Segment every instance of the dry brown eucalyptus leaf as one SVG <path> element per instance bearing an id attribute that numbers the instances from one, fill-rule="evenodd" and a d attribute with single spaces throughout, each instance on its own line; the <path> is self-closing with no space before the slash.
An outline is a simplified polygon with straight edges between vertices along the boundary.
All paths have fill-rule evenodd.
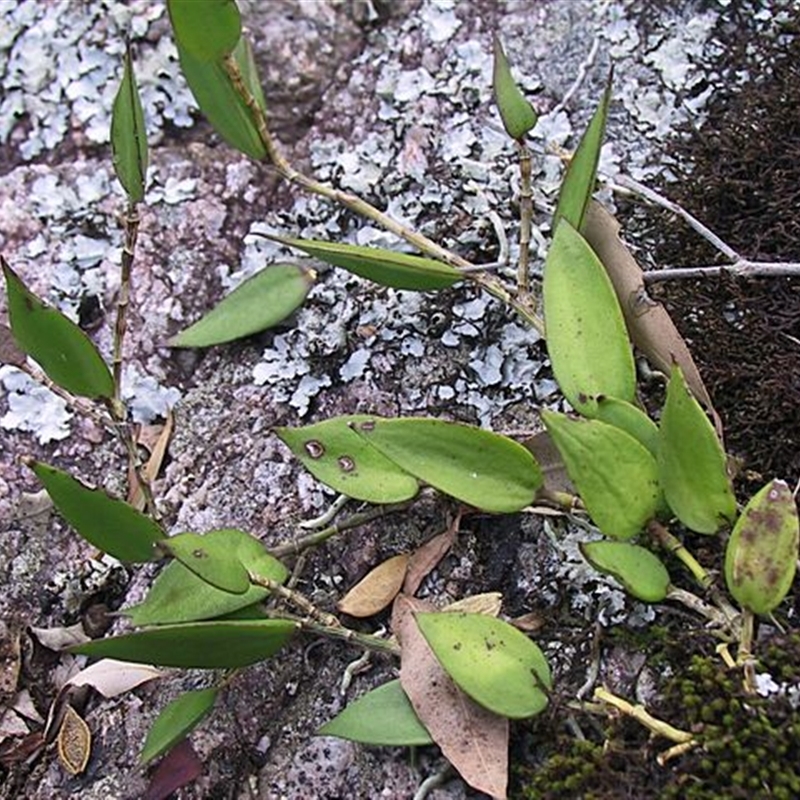
<path id="1" fill-rule="evenodd" d="M 654 366 L 669 376 L 674 363 L 679 365 L 692 393 L 711 415 L 718 435 L 722 436 L 721 421 L 714 407 L 687 345 L 663 305 L 649 297 L 645 288 L 641 268 L 619 236 L 620 226 L 616 219 L 595 200 L 589 205 L 581 232 L 602 262 L 613 284 L 622 309 L 631 339 Z"/>
<path id="2" fill-rule="evenodd" d="M 168 410 L 165 424 L 155 426 L 144 426 L 139 433 L 138 443 L 150 450 L 150 457 L 142 469 L 142 476 L 148 483 L 152 483 L 157 477 L 160 471 L 174 427 L 174 415 Z M 140 511 L 144 511 L 145 499 L 135 475 L 129 473 L 129 481 L 130 489 L 128 499 L 128 503 Z"/>
<path id="3" fill-rule="evenodd" d="M 455 540 L 459 528 L 460 518 L 460 513 L 445 531 L 430 538 L 413 552 L 410 559 L 403 587 L 404 594 L 414 595 L 424 579 L 438 564 L 443 557 L 450 549 Z"/>
<path id="4" fill-rule="evenodd" d="M 390 605 L 401 588 L 406 575 L 410 554 L 400 554 L 385 561 L 369 572 L 366 576 L 347 592 L 337 605 L 338 609 L 343 613 L 360 618 L 372 616 Z"/>
<path id="5" fill-rule="evenodd" d="M 419 630 L 414 616 L 414 612 L 434 610 L 430 604 L 400 594 L 395 601 L 392 618 L 394 631 L 401 643 L 401 685 L 408 696 L 419 718 L 445 756 L 470 786 L 495 798 L 505 798 L 507 790 L 508 762 L 509 721 L 481 707 L 461 691 L 443 669 Z"/>
<path id="6" fill-rule="evenodd" d="M 92 736 L 88 726 L 82 718 L 71 705 L 67 704 L 57 738 L 57 748 L 60 761 L 66 770 L 72 775 L 77 775 L 83 772 L 86 767 L 91 751 Z"/>
<path id="7" fill-rule="evenodd" d="M 450 613 L 477 613 L 495 617 L 499 616 L 502 604 L 502 594 L 499 592 L 488 592 L 466 597 L 449 604 L 440 610 Z"/>

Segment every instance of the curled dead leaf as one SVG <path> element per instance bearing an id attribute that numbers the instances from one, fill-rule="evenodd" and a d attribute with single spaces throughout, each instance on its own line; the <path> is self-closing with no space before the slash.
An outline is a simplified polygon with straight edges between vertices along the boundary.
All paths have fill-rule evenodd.
<path id="1" fill-rule="evenodd" d="M 71 705 L 67 704 L 57 738 L 57 747 L 59 759 L 66 770 L 72 775 L 78 775 L 85 770 L 91 751 L 91 745 L 92 739 L 90 730 L 87 724 Z"/>
<path id="2" fill-rule="evenodd" d="M 459 528 L 460 518 L 460 513 L 448 527 L 445 531 L 432 537 L 415 550 L 412 554 L 409 563 L 403 586 L 404 594 L 414 595 L 424 579 L 438 564 L 443 557 L 450 549 L 455 540 Z"/>
<path id="3" fill-rule="evenodd" d="M 499 616 L 502 604 L 502 594 L 499 592 L 487 592 L 463 598 L 445 606 L 441 611 L 452 613 L 476 613 L 494 617 Z"/>
<path id="4" fill-rule="evenodd" d="M 409 554 L 400 554 L 383 562 L 369 572 L 366 576 L 347 592 L 337 605 L 340 611 L 351 616 L 362 618 L 372 616 L 385 608 L 392 602 L 403 585 L 410 558 Z"/>

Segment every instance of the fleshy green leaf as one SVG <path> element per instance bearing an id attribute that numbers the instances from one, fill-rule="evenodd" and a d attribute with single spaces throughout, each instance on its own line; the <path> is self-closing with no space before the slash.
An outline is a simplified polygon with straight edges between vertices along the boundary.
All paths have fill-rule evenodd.
<path id="1" fill-rule="evenodd" d="M 739 604 L 757 614 L 770 614 L 782 601 L 793 584 L 798 556 L 798 540 L 800 536 L 797 507 L 790 488 L 782 481 L 774 479 L 751 498 L 735 525 L 727 546 L 725 560 L 725 576 L 728 589 Z"/>
<path id="2" fill-rule="evenodd" d="M 646 548 L 626 542 L 602 541 L 581 543 L 580 548 L 583 555 L 590 564 L 602 573 L 609 574 L 616 578 L 632 596 L 645 602 L 655 603 L 664 600 L 670 587 L 670 577 L 665 567 L 659 558 Z"/>
<path id="3" fill-rule="evenodd" d="M 69 648 L 71 652 L 98 658 L 109 657 L 133 662 L 185 668 L 232 668 L 246 666 L 268 658 L 278 651 L 291 637 L 296 628 L 295 624 L 285 620 L 270 619 L 255 621 L 198 622 L 181 625 L 167 625 L 138 632 L 90 642 Z"/>
<path id="4" fill-rule="evenodd" d="M 55 383 L 75 395 L 97 398 L 101 397 L 112 398 L 114 391 L 114 384 L 110 371 L 92 342 L 80 328 L 60 312 L 46 305 L 30 292 L 1 255 L 0 259 L 7 287 L 9 322 L 15 339 L 19 347 L 36 361 Z"/>
<path id="5" fill-rule="evenodd" d="M 358 423 L 353 427 L 365 440 L 393 462 L 417 478 L 442 492 L 477 508 L 497 513 L 511 513 L 521 510 L 532 502 L 543 481 L 541 469 L 531 453 L 521 445 L 506 437 L 469 425 L 427 418 L 383 419 L 375 417 Z"/>
<path id="6" fill-rule="evenodd" d="M 363 415 L 348 415 L 330 419 L 321 423 L 297 428 L 274 428 L 275 432 L 317 479 L 339 492 L 359 500 L 379 504 L 401 502 L 413 498 L 419 490 L 419 483 L 413 476 L 369 445 L 351 427 L 374 418 Z"/>
<path id="7" fill-rule="evenodd" d="M 369 692 L 348 706 L 332 720 L 323 725 L 318 731 L 318 735 L 333 736 L 369 745 L 384 746 L 421 746 L 430 744 L 434 741 L 417 716 L 398 679 L 389 682 Z"/>
<path id="8" fill-rule="evenodd" d="M 495 99 L 504 126 L 509 135 L 516 140 L 522 140 L 535 126 L 537 122 L 537 115 L 533 107 L 528 101 L 513 78 L 507 58 L 499 38 L 494 36 L 494 52 L 493 85 Z"/>
<path id="9" fill-rule="evenodd" d="M 250 583 L 248 572 L 232 547 L 239 531 L 232 530 L 230 536 L 219 535 L 225 532 L 217 531 L 217 536 L 210 537 L 192 533 L 180 533 L 160 542 L 159 549 L 169 554 L 207 583 L 225 592 L 236 594 L 243 594 L 249 589 Z"/>
<path id="10" fill-rule="evenodd" d="M 200 61 L 211 61 L 222 58 L 232 52 L 239 40 L 241 33 L 241 20 L 239 11 L 235 0 L 167 0 L 169 14 L 176 40 L 180 46 Z"/>
<path id="11" fill-rule="evenodd" d="M 139 761 L 144 765 L 167 752 L 193 730 L 208 714 L 213 708 L 218 692 L 216 687 L 186 692 L 168 704 L 160 713 L 147 735 Z"/>
<path id="12" fill-rule="evenodd" d="M 629 539 L 641 530 L 648 521 L 654 517 L 659 504 L 660 492 L 656 460 L 644 446 L 626 432 L 598 420 L 571 419 L 564 415 L 544 410 L 542 418 L 566 465 L 568 473 L 593 521 L 604 534 L 620 539 Z"/>
<path id="13" fill-rule="evenodd" d="M 156 522 L 123 501 L 111 497 L 102 490 L 87 487 L 67 473 L 49 465 L 31 460 L 27 464 L 35 473 L 44 486 L 58 511 L 76 530 L 89 543 L 122 561 L 143 562 L 155 558 L 154 545 L 164 540 L 165 534 Z"/>
<path id="14" fill-rule="evenodd" d="M 538 714 L 546 707 L 552 682 L 549 666 L 540 648 L 523 633 L 506 622 L 486 615 L 467 613 L 417 613 L 416 619 L 422 633 L 442 666 L 459 687 L 476 702 L 495 713 L 510 718 L 524 718 Z"/>
<path id="15" fill-rule="evenodd" d="M 148 150 L 144 115 L 134 74 L 130 46 L 128 46 L 125 53 L 123 78 L 113 104 L 111 128 L 111 142 L 113 154 L 113 164 L 117 177 L 133 203 L 141 202 L 144 198 L 146 173 L 148 164 Z"/>
<path id="16" fill-rule="evenodd" d="M 597 407 L 596 418 L 623 430 L 627 432 L 643 445 L 656 458 L 658 451 L 659 431 L 654 421 L 638 407 L 628 402 L 605 396 L 600 396 L 597 401 Z"/>
<path id="17" fill-rule="evenodd" d="M 557 234 L 561 220 L 567 220 L 573 228 L 580 231 L 587 207 L 594 191 L 597 171 L 611 96 L 612 79 L 610 75 L 608 82 L 600 102 L 567 168 L 560 192 L 552 228 Z"/>
<path id="18" fill-rule="evenodd" d="M 269 235 L 268 238 L 298 249 L 324 262 L 337 266 L 382 285 L 399 289 L 423 291 L 447 288 L 461 280 L 463 276 L 457 269 L 445 263 L 431 259 L 397 252 L 385 249 Z"/>
<path id="19" fill-rule="evenodd" d="M 700 533 L 712 534 L 735 517 L 736 504 L 726 469 L 726 457 L 712 425 L 699 404 L 689 392 L 680 369 L 676 365 L 673 369 L 660 422 L 659 453 L 658 459 L 659 477 L 668 504 L 680 521 L 689 528 Z"/>
<path id="20" fill-rule="evenodd" d="M 233 84 L 221 61 L 203 61 L 198 59 L 178 43 L 178 51 L 182 71 L 200 109 L 220 136 L 232 146 L 252 158 L 257 160 L 266 157 L 267 150 L 259 135 L 257 126 L 252 112 Z M 263 93 L 259 86 L 249 42 L 242 35 L 233 53 L 233 57 L 243 75 L 244 83 L 263 111 L 264 107 Z"/>
<path id="21" fill-rule="evenodd" d="M 140 604 L 123 610 L 136 626 L 171 624 L 210 619 L 233 613 L 253 605 L 265 599 L 269 593 L 267 589 L 251 585 L 244 594 L 232 594 L 213 587 L 177 561 L 172 561 L 161 572 L 151 587 L 145 600 Z M 284 565 L 267 552 L 261 543 L 248 533 L 232 529 L 223 529 L 205 533 L 205 542 L 214 541 L 224 543 L 248 571 L 281 584 L 288 578 L 288 571 Z"/>
<path id="22" fill-rule="evenodd" d="M 558 228 L 546 260 L 544 271 L 543 292 L 547 347 L 555 376 L 561 390 L 573 407 L 585 416 L 596 416 L 598 396 L 612 397 L 630 403 L 634 403 L 636 386 L 635 364 L 622 313 L 611 282 L 601 263 L 584 239 L 569 222 L 565 221 Z"/>
<path id="23" fill-rule="evenodd" d="M 265 330 L 281 322 L 294 312 L 304 301 L 316 277 L 315 271 L 289 264 L 281 264 L 268 267 L 245 281 L 201 319 L 171 339 L 168 344 L 175 347 L 204 347 L 227 342 Z"/>

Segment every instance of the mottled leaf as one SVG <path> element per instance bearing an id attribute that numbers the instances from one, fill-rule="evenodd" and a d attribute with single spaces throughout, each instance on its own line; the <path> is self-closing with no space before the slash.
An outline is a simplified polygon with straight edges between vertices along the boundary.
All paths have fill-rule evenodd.
<path id="1" fill-rule="evenodd" d="M 463 276 L 457 269 L 440 261 L 380 248 L 259 234 L 283 244 L 300 250 L 324 262 L 337 266 L 382 285 L 399 289 L 423 291 L 447 288 L 461 280 Z"/>
<path id="2" fill-rule="evenodd" d="M 656 460 L 644 446 L 626 432 L 598 420 L 572 419 L 564 415 L 545 411 L 542 416 L 548 431 L 562 455 L 571 479 L 593 521 L 604 534 L 620 539 L 628 539 L 640 531 L 648 521 L 654 517 L 659 503 L 660 493 Z"/>
<path id="3" fill-rule="evenodd" d="M 141 663 L 151 663 L 163 666 L 194 668 L 227 668 L 242 667 L 269 658 L 289 640 L 296 628 L 294 623 L 283 620 L 270 619 L 254 621 L 199 622 L 180 625 L 166 625 L 142 631 L 94 641 L 71 648 L 72 652 L 95 657 L 108 657 Z"/>
<path id="4" fill-rule="evenodd" d="M 427 418 L 383 419 L 375 417 L 355 424 L 354 428 L 367 442 L 400 467 L 431 486 L 472 506 L 497 513 L 512 513 L 520 510 L 531 503 L 542 484 L 541 470 L 530 452 L 513 440 L 486 430 L 463 424 Z"/>
<path id="5" fill-rule="evenodd" d="M 110 371 L 92 342 L 80 328 L 60 312 L 46 305 L 30 292 L 1 255 L 0 262 L 6 280 L 10 326 L 18 346 L 35 360 L 55 383 L 75 395 L 97 398 L 112 398 L 114 391 L 114 384 Z"/>
<path id="6" fill-rule="evenodd" d="M 167 0 L 167 6 L 176 41 L 197 59 L 203 61 L 210 61 L 224 57 L 233 51 L 241 35 L 241 23 L 240 14 L 235 0 Z"/>
<path id="7" fill-rule="evenodd" d="M 434 743 L 431 736 L 422 724 L 401 685 L 400 680 L 393 680 L 374 689 L 346 707 L 341 713 L 318 730 L 318 735 L 334 736 L 369 745 L 386 746 L 421 746 Z"/>
<path id="8" fill-rule="evenodd" d="M 125 53 L 123 78 L 113 104 L 111 127 L 111 140 L 114 170 L 131 202 L 136 203 L 144 200 L 146 174 L 148 163 L 148 149 L 144 116 L 133 69 L 131 52 L 129 44 Z"/>
<path id="9" fill-rule="evenodd" d="M 683 524 L 699 533 L 712 534 L 735 517 L 736 504 L 726 469 L 726 457 L 712 425 L 686 385 L 681 369 L 675 365 L 668 385 L 666 402 L 661 416 L 658 461 L 659 479 L 669 506 Z"/>
<path id="10" fill-rule="evenodd" d="M 87 487 L 67 473 L 49 465 L 31 460 L 27 464 L 35 473 L 46 489 L 58 511 L 83 538 L 96 547 L 120 560 L 136 562 L 149 561 L 155 557 L 153 546 L 165 538 L 165 534 L 156 522 L 119 499 L 113 498 L 102 490 Z"/>
<path id="11" fill-rule="evenodd" d="M 612 77 L 609 77 L 606 88 L 599 104 L 579 144 L 568 165 L 561 187 L 553 224 L 553 229 L 557 235 L 561 220 L 565 220 L 576 230 L 581 231 L 586 210 L 594 191 L 598 163 L 605 133 L 606 120 L 611 97 Z"/>
<path id="12" fill-rule="evenodd" d="M 204 347 L 227 342 L 263 331 L 280 323 L 293 313 L 304 301 L 317 276 L 314 272 L 292 264 L 281 264 L 268 267 L 245 281 L 228 295 L 200 320 L 169 340 L 169 344 L 174 347 Z"/>
<path id="13" fill-rule="evenodd" d="M 148 732 L 140 757 L 140 763 L 145 764 L 165 753 L 192 731 L 208 714 L 213 708 L 218 692 L 216 687 L 186 692 L 168 704 L 161 712 Z"/>
<path id="14" fill-rule="evenodd" d="M 359 500 L 379 504 L 401 502 L 413 498 L 419 490 L 418 481 L 406 471 L 367 444 L 352 428 L 374 418 L 363 415 L 348 415 L 330 419 L 320 423 L 298 428 L 278 427 L 273 430 L 316 478 L 338 492 Z"/>
<path id="15" fill-rule="evenodd" d="M 537 115 L 533 107 L 525 97 L 511 74 L 509 63 L 499 38 L 495 35 L 494 40 L 493 85 L 494 95 L 503 124 L 509 135 L 516 140 L 521 140 L 535 127 L 537 120 Z"/>
<path id="16" fill-rule="evenodd" d="M 728 589 L 739 604 L 757 614 L 769 614 L 782 602 L 793 583 L 798 557 L 798 539 L 800 535 L 796 502 L 788 485 L 781 480 L 772 480 L 751 498 L 735 524 L 726 549 L 725 564 L 725 576 Z"/>
<path id="17" fill-rule="evenodd" d="M 391 604 L 395 597 L 402 587 L 409 561 L 409 553 L 395 556 L 386 560 L 367 573 L 365 577 L 349 590 L 337 605 L 340 612 L 359 618 L 368 617 L 378 613 Z"/>
<path id="18" fill-rule="evenodd" d="M 556 379 L 563 394 L 575 409 L 586 416 L 594 416 L 597 412 L 597 397 L 607 396 L 634 403 L 636 386 L 635 364 L 622 313 L 611 283 L 600 261 L 583 238 L 566 219 L 558 228 L 546 260 L 544 271 L 543 292 L 547 347 Z"/>
<path id="19" fill-rule="evenodd" d="M 618 542 L 601 540 L 579 544 L 582 554 L 590 564 L 602 573 L 609 574 L 616 578 L 632 596 L 645 602 L 654 603 L 664 601 L 670 586 L 670 577 L 665 567 L 659 558 L 646 548 L 626 542 Z"/>
<path id="20" fill-rule="evenodd" d="M 269 593 L 267 589 L 253 585 L 243 594 L 232 594 L 216 588 L 200 578 L 179 562 L 173 560 L 164 569 L 155 581 L 143 603 L 123 610 L 136 626 L 182 623 L 219 617 L 250 607 L 266 598 Z M 288 578 L 288 571 L 285 566 L 266 551 L 262 543 L 246 532 L 229 529 L 207 532 L 203 538 L 207 541 L 217 540 L 225 543 L 240 562 L 251 572 L 281 584 Z"/>
<path id="21" fill-rule="evenodd" d="M 483 613 L 420 613 L 416 615 L 417 624 L 429 645 L 446 672 L 464 692 L 481 705 L 497 714 L 511 718 L 524 718 L 536 715 L 546 707 L 552 682 L 549 666 L 539 647 L 523 633 L 506 622 L 484 614 Z"/>

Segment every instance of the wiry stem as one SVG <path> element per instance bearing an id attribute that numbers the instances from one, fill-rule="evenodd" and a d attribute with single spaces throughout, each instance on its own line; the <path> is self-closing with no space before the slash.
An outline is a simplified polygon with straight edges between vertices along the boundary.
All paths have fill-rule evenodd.
<path id="1" fill-rule="evenodd" d="M 239 95 L 243 98 L 251 113 L 260 137 L 274 168 L 287 180 L 313 193 L 326 198 L 375 223 L 409 243 L 425 254 L 463 271 L 464 278 L 471 281 L 514 310 L 529 324 L 540 333 L 544 334 L 544 324 L 531 305 L 528 296 L 518 296 L 498 278 L 483 271 L 473 272 L 475 264 L 448 250 L 419 232 L 403 225 L 358 196 L 335 188 L 302 173 L 293 167 L 283 154 L 268 128 L 265 114 L 252 94 L 246 87 L 240 70 L 233 56 L 228 56 L 224 62 L 225 69 Z"/>
<path id="2" fill-rule="evenodd" d="M 520 172 L 520 247 L 517 284 L 518 291 L 522 296 L 529 292 L 529 249 L 530 245 L 533 211 L 531 177 L 532 170 L 531 161 L 531 153 L 524 143 L 519 142 Z"/>

